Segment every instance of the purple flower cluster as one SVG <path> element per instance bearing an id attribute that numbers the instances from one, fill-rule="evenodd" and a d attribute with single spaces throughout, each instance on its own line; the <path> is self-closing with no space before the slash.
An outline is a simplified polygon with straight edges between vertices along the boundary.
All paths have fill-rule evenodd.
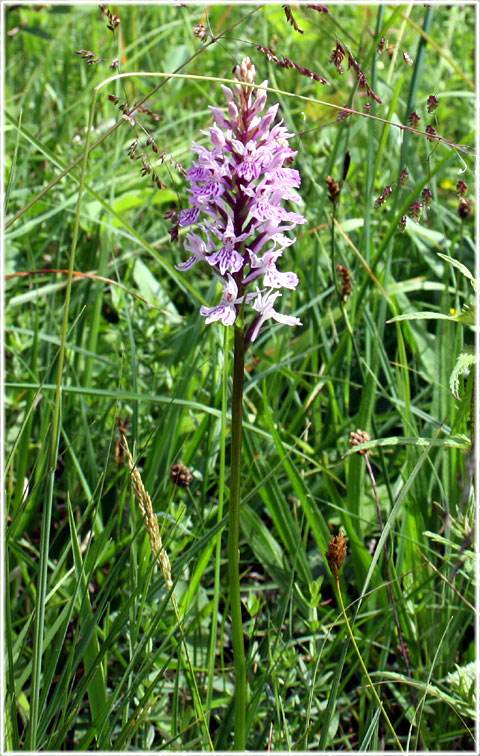
<path id="1" fill-rule="evenodd" d="M 306 217 L 283 208 L 282 202 L 300 200 L 295 191 L 301 184 L 300 173 L 289 166 L 297 153 L 289 147 L 288 141 L 292 136 L 282 124 L 273 125 L 279 104 L 271 106 L 262 116 L 267 100 L 266 81 L 257 89 L 243 85 L 255 82 L 255 68 L 248 57 L 234 71 L 238 83 L 232 89 L 222 86 L 228 108 L 227 114 L 217 107 L 210 107 L 215 122 L 209 131 L 211 149 L 195 143 L 191 147 L 198 157 L 187 173 L 189 181 L 190 207 L 179 213 L 179 226 L 195 225 L 196 229 L 186 234 L 185 248 L 191 255 L 187 261 L 175 267 L 180 270 L 188 270 L 199 261 L 205 261 L 224 285 L 221 303 L 213 307 L 201 307 L 200 312 L 208 323 L 219 320 L 225 325 L 232 325 L 243 308 L 250 304 L 255 314 L 245 337 L 245 344 L 255 341 L 262 324 L 270 318 L 287 325 L 302 325 L 298 318 L 281 314 L 274 309 L 275 300 L 281 295 L 280 288 L 295 289 L 299 278 L 294 272 L 280 272 L 275 265 L 285 249 L 295 242 L 283 233 L 306 221 Z M 246 288 L 256 281 L 255 291 L 247 293 Z M 263 288 L 258 288 L 259 278 Z"/>

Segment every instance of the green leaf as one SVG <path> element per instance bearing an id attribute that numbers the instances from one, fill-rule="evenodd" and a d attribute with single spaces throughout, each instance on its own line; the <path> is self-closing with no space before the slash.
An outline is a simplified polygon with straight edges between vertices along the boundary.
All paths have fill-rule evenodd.
<path id="1" fill-rule="evenodd" d="M 449 386 L 452 393 L 456 399 L 460 399 L 458 392 L 460 375 L 466 371 L 469 371 L 470 367 L 475 365 L 477 359 L 474 353 L 467 353 L 463 352 L 458 357 L 454 369 L 450 375 Z"/>

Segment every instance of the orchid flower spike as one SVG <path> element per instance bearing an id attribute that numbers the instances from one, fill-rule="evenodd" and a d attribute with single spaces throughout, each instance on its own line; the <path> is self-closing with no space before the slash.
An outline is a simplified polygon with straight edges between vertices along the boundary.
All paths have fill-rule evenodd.
<path id="1" fill-rule="evenodd" d="M 300 173 L 290 166 L 296 154 L 287 141 L 293 137 L 281 123 L 274 124 L 278 108 L 277 103 L 266 110 L 266 81 L 256 90 L 244 84 L 255 82 L 256 70 L 248 57 L 234 71 L 238 83 L 232 89 L 222 86 L 227 106 L 226 112 L 219 108 L 210 107 L 215 122 L 209 131 L 211 148 L 194 143 L 192 147 L 198 158 L 187 172 L 189 183 L 189 207 L 179 212 L 180 227 L 194 227 L 186 236 L 185 248 L 191 255 L 188 260 L 175 266 L 179 270 L 188 270 L 198 262 L 209 265 L 210 271 L 223 282 L 222 302 L 212 307 L 201 306 L 200 313 L 208 323 L 220 320 L 226 326 L 233 325 L 242 309 L 245 317 L 253 309 L 253 318 L 246 330 L 245 345 L 255 341 L 264 322 L 270 318 L 286 325 L 302 325 L 298 318 L 278 313 L 273 306 L 282 288 L 294 290 L 299 282 L 296 273 L 279 271 L 275 265 L 286 248 L 296 241 L 284 233 L 307 221 L 303 215 L 285 208 L 283 202 L 298 202 L 300 198 L 294 190 L 301 185 Z M 255 292 L 247 292 L 248 287 L 255 281 Z M 267 291 L 258 288 L 259 277 Z"/>

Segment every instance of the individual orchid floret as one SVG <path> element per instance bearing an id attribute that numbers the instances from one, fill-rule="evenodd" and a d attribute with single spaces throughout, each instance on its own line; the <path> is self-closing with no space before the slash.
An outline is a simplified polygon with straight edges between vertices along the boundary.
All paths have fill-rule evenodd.
<path id="1" fill-rule="evenodd" d="M 256 296 L 253 292 L 238 298 L 238 287 L 235 281 L 231 275 L 227 273 L 227 281 L 225 284 L 222 299 L 220 304 L 211 308 L 204 306 L 200 307 L 200 314 L 206 318 L 206 323 L 210 323 L 216 321 L 221 320 L 224 325 L 233 325 L 237 316 L 237 305 L 240 306 L 244 301 L 248 302 Z"/>
<path id="2" fill-rule="evenodd" d="M 249 342 L 254 342 L 258 335 L 261 327 L 266 320 L 272 318 L 281 324 L 293 326 L 302 324 L 299 318 L 282 314 L 278 312 L 274 309 L 274 303 L 277 298 L 282 295 L 280 291 L 268 292 L 264 295 L 259 290 L 253 303 L 252 308 L 258 312 L 259 316 L 254 320 L 249 337 Z"/>
<path id="3" fill-rule="evenodd" d="M 234 230 L 232 217 L 229 216 L 226 229 L 222 232 L 212 226 L 211 231 L 222 241 L 222 248 L 208 257 L 207 260 L 211 266 L 218 265 L 221 274 L 224 275 L 228 267 L 234 272 L 239 271 L 244 264 L 244 257 L 237 251 L 236 246 L 249 235 L 245 233 L 236 236 Z"/>
<path id="4" fill-rule="evenodd" d="M 186 262 L 175 265 L 176 270 L 187 270 L 189 269 L 198 262 L 207 260 L 207 254 L 213 251 L 215 247 L 210 237 L 207 232 L 208 241 L 207 243 L 197 234 L 188 232 L 184 246 L 186 250 L 192 253 L 190 258 Z"/>
<path id="5" fill-rule="evenodd" d="M 302 202 L 295 190 L 302 184 L 299 172 L 290 166 L 297 152 L 290 147 L 289 142 L 294 136 L 282 123 L 274 123 L 279 107 L 276 103 L 266 110 L 268 81 L 264 81 L 256 91 L 249 85 L 255 82 L 255 66 L 246 58 L 233 70 L 237 81 L 232 88 L 222 86 L 227 108 L 209 107 L 215 123 L 204 134 L 209 138 L 209 147 L 196 142 L 191 146 L 197 157 L 186 175 L 189 182 L 189 207 L 180 211 L 177 222 L 180 227 L 195 227 L 186 235 L 185 248 L 192 256 L 175 268 L 186 271 L 200 261 L 206 263 L 212 273 L 222 280 L 224 287 L 220 304 L 213 307 L 202 307 L 200 311 L 208 323 L 220 321 L 225 325 L 232 325 L 243 309 L 245 345 L 258 335 L 261 325 L 270 318 L 289 325 L 300 325 L 298 318 L 282 315 L 274 310 L 273 303 L 281 295 L 279 289 L 296 289 L 299 277 L 293 272 L 283 272 L 277 269 L 277 264 L 286 248 L 296 241 L 285 233 L 306 222 L 307 218 L 284 204 Z M 248 293 L 247 286 L 260 280 L 265 288 L 275 292 L 262 298 L 262 292 Z M 253 320 L 249 325 L 247 321 L 251 309 L 245 305 L 253 306 Z"/>
<path id="6" fill-rule="evenodd" d="M 260 258 L 253 253 L 250 256 L 250 262 L 251 272 L 244 280 L 244 284 L 249 283 L 263 274 L 263 285 L 267 288 L 286 288 L 294 290 L 298 284 L 298 276 L 293 272 L 279 272 L 276 267 L 276 262 L 283 252 L 283 248 L 272 248 Z"/>

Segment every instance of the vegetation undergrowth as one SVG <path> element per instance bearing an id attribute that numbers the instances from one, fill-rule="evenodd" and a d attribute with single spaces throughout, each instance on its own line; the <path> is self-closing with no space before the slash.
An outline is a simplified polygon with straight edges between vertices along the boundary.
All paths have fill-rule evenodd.
<path id="1" fill-rule="evenodd" d="M 6 450 L 5 750 L 231 750 L 235 740 L 235 659 L 242 629 L 248 691 L 242 733 L 248 750 L 361 751 L 475 751 L 474 536 L 474 207 L 474 7 L 468 4 L 441 6 L 419 4 L 406 6 L 205 6 L 9 6 L 5 11 L 5 276 Z M 244 354 L 242 463 L 240 471 L 239 542 L 240 608 L 233 631 L 227 548 L 231 452 L 233 339 L 219 322 L 206 324 L 198 309 L 218 302 L 220 287 L 199 264 L 190 276 L 174 268 L 188 257 L 179 212 L 188 207 L 186 172 L 193 163 L 192 142 L 206 146 L 213 119 L 209 107 L 225 108 L 220 84 L 234 85 L 232 70 L 248 55 L 288 132 L 301 182 L 294 210 L 306 218 L 280 263 L 300 281 L 275 306 L 303 325 L 266 324 Z M 333 571 L 331 545 L 349 546 Z"/>

